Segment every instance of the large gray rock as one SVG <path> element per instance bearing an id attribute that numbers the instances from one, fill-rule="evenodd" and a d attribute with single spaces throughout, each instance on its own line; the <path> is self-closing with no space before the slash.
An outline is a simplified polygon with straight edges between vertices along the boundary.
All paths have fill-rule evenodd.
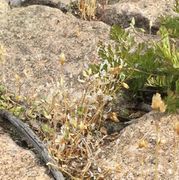
<path id="1" fill-rule="evenodd" d="M 73 2 L 77 0 L 5 0 L 13 7 L 27 6 L 30 5 L 45 5 L 55 7 L 59 8 L 57 7 L 60 6 L 62 3 L 65 6 L 71 5 L 69 4 Z"/>
<path id="2" fill-rule="evenodd" d="M 99 8 L 98 11 L 98 15 L 100 19 L 101 20 L 107 24 L 112 25 L 116 24 L 120 25 L 125 28 L 129 26 L 131 22 L 132 17 L 134 17 L 136 22 L 136 27 L 143 28 L 146 30 L 149 30 L 150 24 L 150 22 L 153 27 L 153 29 L 158 28 L 159 25 L 158 18 L 163 15 L 176 15 L 173 10 L 174 4 L 175 4 L 175 0 L 165 1 L 167 0 L 149 0 L 151 1 L 145 0 L 130 0 L 126 1 L 119 1 L 118 3 L 111 5 L 107 5 L 104 10 Z"/>
<path id="3" fill-rule="evenodd" d="M 18 7 L 22 5 L 21 4 L 26 0 L 6 0 L 10 6 Z"/>
<path id="4" fill-rule="evenodd" d="M 2 18 L 0 18 L 0 43 L 6 50 L 6 55 L 4 64 L 0 66 L 0 72 L 1 82 L 7 86 L 11 90 L 17 94 L 29 96 L 36 94 L 41 96 L 45 96 L 55 89 L 59 90 L 58 82 L 62 76 L 71 88 L 76 92 L 77 92 L 76 78 L 84 67 L 84 63 L 89 63 L 97 59 L 97 45 L 100 40 L 105 42 L 108 38 L 109 32 L 109 26 L 108 26 L 101 22 L 89 22 L 78 19 L 71 15 L 66 15 L 57 9 L 44 6 L 33 6 L 15 8 L 10 11 Z M 65 54 L 67 62 L 62 66 L 59 61 L 61 52 Z M 16 82 L 18 81 L 17 75 L 20 76 L 20 82 Z"/>

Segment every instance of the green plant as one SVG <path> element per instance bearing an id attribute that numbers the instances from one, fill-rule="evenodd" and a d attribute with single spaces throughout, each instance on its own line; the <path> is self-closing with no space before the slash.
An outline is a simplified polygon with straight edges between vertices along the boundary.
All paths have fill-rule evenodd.
<path id="1" fill-rule="evenodd" d="M 169 32 L 169 36 L 171 37 L 178 38 L 179 36 L 179 17 L 173 17 L 167 16 L 169 17 L 163 17 L 161 18 L 161 22 L 162 26 L 164 26 L 167 30 Z"/>
<path id="2" fill-rule="evenodd" d="M 175 4 L 174 9 L 175 12 L 179 13 L 179 0 L 175 0 Z"/>
<path id="3" fill-rule="evenodd" d="M 108 45 L 100 44 L 99 53 L 101 60 L 101 64 L 91 65 L 92 73 L 98 73 L 103 79 L 107 79 L 110 81 L 106 84 L 113 82 L 113 91 L 116 91 L 122 83 L 128 84 L 130 88 L 129 89 L 133 95 L 142 89 L 151 87 L 159 91 L 164 93 L 168 93 L 166 100 L 170 108 L 170 101 L 167 99 L 171 97 L 168 92 L 171 91 L 173 92 L 173 97 L 176 101 L 173 101 L 172 109 L 176 109 L 179 108 L 178 104 L 179 77 L 179 49 L 176 42 L 178 40 L 172 38 L 178 35 L 178 26 L 175 28 L 173 25 L 173 19 L 165 21 L 169 22 L 161 27 L 158 33 L 160 37 L 161 41 L 154 41 L 139 43 L 136 42 L 133 37 L 129 32 L 122 29 L 118 26 L 113 26 L 111 30 L 111 38 L 115 41 L 115 45 Z M 109 74 L 111 73 L 111 69 L 117 69 L 117 70 L 111 81 Z M 171 111 L 171 108 L 167 109 Z M 171 32 L 171 28 L 173 29 Z"/>

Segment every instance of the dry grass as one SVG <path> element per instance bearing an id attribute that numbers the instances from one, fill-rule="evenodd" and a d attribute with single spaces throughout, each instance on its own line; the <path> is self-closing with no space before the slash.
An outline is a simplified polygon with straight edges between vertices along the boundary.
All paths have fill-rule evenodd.
<path id="1" fill-rule="evenodd" d="M 78 7 L 81 13 L 82 18 L 86 20 L 87 19 L 94 19 L 96 13 L 97 1 L 95 0 L 78 0 Z"/>
<path id="2" fill-rule="evenodd" d="M 16 82 L 16 86 L 19 86 L 19 90 L 18 94 L 14 94 L 8 91 L 4 86 L 0 86 L 0 108 L 8 110 L 21 119 L 27 122 L 45 143 L 47 146 L 49 151 L 57 162 L 59 166 L 58 167 L 62 172 L 73 179 L 81 179 L 95 177 L 101 176 L 102 172 L 99 173 L 98 165 L 96 165 L 94 157 L 97 152 L 99 152 L 100 147 L 106 136 L 105 132 L 100 132 L 101 125 L 104 120 L 105 106 L 112 98 L 112 92 L 108 88 L 113 86 L 114 82 L 107 86 L 105 81 L 100 79 L 98 74 L 92 75 L 90 70 L 83 72 L 83 78 L 79 79 L 79 83 L 82 83 L 84 88 L 81 97 L 76 98 L 71 94 L 62 77 L 56 85 L 59 90 L 55 93 L 49 93 L 48 97 L 44 97 L 44 99 L 37 99 L 34 92 L 31 97 L 26 98 L 21 96 L 21 77 L 17 75 L 15 76 Z M 60 57 L 60 62 L 63 70 L 63 65 L 65 62 L 65 57 L 62 53 Z"/>
<path id="3" fill-rule="evenodd" d="M 56 83 L 61 90 L 54 94 L 49 95 L 46 99 L 37 100 L 32 97 L 32 99 L 26 99 L 18 95 L 14 95 L 6 90 L 1 89 L 0 104 L 0 108 L 4 108 L 9 110 L 22 119 L 27 120 L 28 122 L 46 144 L 49 151 L 55 159 L 57 161 L 59 170 L 72 179 L 104 178 L 108 175 L 110 176 L 113 172 L 120 173 L 122 172 L 122 165 L 115 159 L 112 161 L 109 160 L 105 166 L 101 166 L 102 160 L 98 161 L 99 156 L 105 156 L 104 147 L 106 148 L 106 152 L 113 154 L 117 158 L 117 154 L 125 152 L 116 150 L 115 153 L 110 150 L 112 141 L 116 144 L 114 149 L 120 146 L 120 144 L 116 137 L 111 136 L 107 136 L 104 129 L 102 131 L 102 122 L 105 121 L 106 114 L 105 107 L 113 98 L 113 92 L 115 84 L 120 84 L 119 89 L 120 87 L 129 88 L 124 82 L 116 82 L 115 75 L 116 77 L 116 69 L 113 68 L 109 69 L 109 74 L 105 74 L 104 79 L 99 78 L 99 74 L 92 75 L 90 69 L 83 72 L 83 79 L 78 80 L 85 85 L 80 98 L 75 99 L 70 93 L 63 79 Z M 156 162 L 155 167 L 155 178 L 157 179 L 159 175 L 158 170 L 159 164 L 158 160 L 161 147 L 160 140 L 160 128 L 159 124 L 156 124 L 156 145 L 154 148 Z M 162 100 L 160 95 L 156 94 L 153 99 L 152 106 L 155 110 L 165 111 L 165 105 Z M 140 161 L 142 178 L 146 176 L 145 171 L 145 161 L 146 157 L 142 152 L 140 155 L 136 154 L 136 156 Z M 147 145 L 148 141 L 147 136 L 144 138 L 138 138 L 140 142 L 138 143 L 139 148 L 146 152 L 148 148 Z M 175 134 L 174 150 L 175 158 L 177 155 L 177 137 Z M 65 62 L 65 60 L 63 53 L 61 56 L 61 61 L 62 69 Z M 176 134 L 178 134 L 178 124 L 176 123 L 174 127 Z M 21 78 L 17 75 L 16 80 L 18 85 Z M 121 66 L 117 68 L 117 72 L 124 68 Z M 109 111 L 108 114 L 115 116 L 115 113 Z M 175 173 L 178 167 L 174 164 Z M 177 162 L 176 158 L 174 161 Z"/>
<path id="4" fill-rule="evenodd" d="M 103 12 L 104 10 L 105 5 L 109 4 L 108 3 L 108 0 L 99 0 L 101 1 L 97 0 L 78 0 L 78 8 L 81 14 L 81 18 L 86 20 L 90 20 L 95 19 L 96 12 L 98 5 L 102 10 Z"/>
<path id="5" fill-rule="evenodd" d="M 17 115 L 22 119 L 26 119 L 31 126 L 46 144 L 50 153 L 51 153 L 57 162 L 59 170 L 72 179 L 86 179 L 91 178 L 102 179 L 116 172 L 118 174 L 122 173 L 124 166 L 116 159 L 119 153 L 117 149 L 123 142 L 119 142 L 116 137 L 106 135 L 105 131 L 101 130 L 101 125 L 106 116 L 105 105 L 114 98 L 108 95 L 113 91 L 109 91 L 110 87 L 106 88 L 106 83 L 95 75 L 91 75 L 90 70 L 82 73 L 85 78 L 79 80 L 85 84 L 85 88 L 80 98 L 76 99 L 71 98 L 71 95 L 62 79 L 60 85 L 63 90 L 52 96 L 42 100 L 18 99 L 20 98 L 7 91 L 1 91 L 1 100 L 0 102 L 1 108 L 5 108 Z M 159 156 L 160 146 L 160 134 L 159 125 L 156 123 L 156 137 L 155 158 L 157 162 Z M 139 139 L 138 147 L 143 151 L 147 151 L 149 149 L 147 136 Z M 146 177 L 145 170 L 146 156 L 142 153 L 139 155 L 142 177 Z M 163 108 L 162 98 L 153 98 L 153 107 L 160 110 L 160 104 Z M 103 158 L 107 158 L 109 157 L 105 153 L 109 153 L 115 157 L 112 161 L 107 159 L 104 166 L 102 166 Z M 157 180 L 158 174 L 158 162 L 155 165 L 155 177 Z M 22 101 L 28 103 L 28 108 L 24 109 L 22 106 Z M 178 124 L 175 122 L 174 129 L 177 135 L 178 133 Z M 174 148 L 176 153 L 177 145 L 177 137 L 176 135 Z M 111 153 L 111 147 L 116 151 Z M 99 156 L 103 157 L 99 163 Z M 111 146 L 112 141 L 115 145 L 115 147 Z M 115 115 L 112 111 L 107 113 Z M 17 78 L 18 81 L 21 78 Z M 106 152 L 104 153 L 104 148 Z"/>
<path id="6" fill-rule="evenodd" d="M 22 119 L 26 120 L 46 144 L 48 149 L 59 165 L 59 169 L 65 174 L 73 179 L 81 179 L 99 176 L 98 167 L 95 162 L 94 156 L 99 149 L 105 135 L 99 131 L 102 121 L 104 121 L 105 105 L 113 98 L 107 94 L 109 93 L 106 88 L 106 87 L 99 78 L 92 76 L 88 76 L 88 72 L 83 72 L 86 77 L 84 80 L 85 88 L 80 98 L 76 99 L 72 98 L 62 79 L 60 85 L 63 90 L 52 96 L 45 99 L 37 100 L 33 98 L 31 99 L 26 99 L 18 95 L 14 95 L 6 90 L 5 89 L 1 91 L 0 107 L 7 109 Z M 18 86 L 20 79 L 20 77 L 16 77 Z M 22 103 L 25 102 L 26 106 Z"/>

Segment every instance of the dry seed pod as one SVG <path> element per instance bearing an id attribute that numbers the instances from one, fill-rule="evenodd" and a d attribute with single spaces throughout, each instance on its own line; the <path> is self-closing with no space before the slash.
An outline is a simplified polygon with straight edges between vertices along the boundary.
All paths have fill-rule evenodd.
<path id="1" fill-rule="evenodd" d="M 141 140 L 138 145 L 139 148 L 146 148 L 148 144 L 147 141 L 143 140 Z"/>
<path id="2" fill-rule="evenodd" d="M 174 126 L 174 130 L 177 134 L 178 136 L 179 134 L 179 121 L 177 122 L 176 122 Z"/>
<path id="3" fill-rule="evenodd" d="M 101 127 L 100 130 L 101 133 L 105 135 L 107 135 L 107 129 L 105 127 Z"/>
<path id="4" fill-rule="evenodd" d="M 152 106 L 151 104 L 152 109 L 157 110 L 161 112 L 165 112 L 166 111 L 166 107 L 167 107 L 163 101 L 160 94 L 159 93 L 155 93 L 157 94 L 153 95 L 152 100 Z"/>
<path id="5" fill-rule="evenodd" d="M 122 85 L 125 89 L 129 89 L 129 87 L 127 83 L 123 82 Z"/>
<path id="6" fill-rule="evenodd" d="M 59 61 L 61 65 L 65 65 L 64 64 L 66 60 L 65 55 L 66 54 L 62 53 L 60 55 Z"/>
<path id="7" fill-rule="evenodd" d="M 117 113 L 115 112 L 110 112 L 108 115 L 108 119 L 114 122 L 119 122 L 119 120 L 117 116 Z"/>

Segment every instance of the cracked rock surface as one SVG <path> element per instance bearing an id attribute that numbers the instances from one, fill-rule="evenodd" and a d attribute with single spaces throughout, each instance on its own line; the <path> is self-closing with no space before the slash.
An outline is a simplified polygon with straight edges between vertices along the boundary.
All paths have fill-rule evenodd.
<path id="1" fill-rule="evenodd" d="M 29 1 L 29 6 L 23 7 L 18 0 L 10 0 L 16 7 L 11 9 L 8 4 L 8 0 L 0 0 L 0 44 L 5 51 L 4 55 L 4 59 L 0 66 L 0 80 L 9 90 L 16 94 L 28 97 L 34 97 L 38 99 L 51 97 L 58 92 L 62 90 L 59 81 L 64 78 L 67 87 L 73 98 L 78 97 L 84 86 L 77 81 L 77 78 L 81 72 L 89 63 L 98 61 L 99 59 L 97 52 L 99 41 L 109 42 L 110 25 L 117 24 L 128 27 L 133 16 L 136 17 L 136 26 L 148 30 L 151 20 L 154 28 L 159 26 L 158 21 L 158 17 L 165 14 L 175 15 L 172 9 L 175 0 L 145 0 L 109 1 L 110 5 L 98 9 L 98 19 L 94 21 L 86 21 L 77 18 L 73 15 L 69 13 L 64 13 L 59 9 L 55 7 L 51 8 L 48 3 L 58 4 L 60 2 L 68 4 L 69 1 L 65 0 L 61 1 L 57 0 L 43 0 L 37 1 L 33 0 Z M 140 120 L 124 129 L 114 141 L 106 145 L 101 152 L 100 156 L 96 156 L 97 163 L 108 172 L 105 179 L 129 179 L 133 180 L 138 179 L 154 179 L 155 165 L 155 149 L 156 139 L 155 122 L 158 121 L 161 129 L 161 139 L 164 142 L 161 145 L 159 161 L 159 179 L 165 180 L 172 179 L 177 171 L 173 172 L 173 159 L 178 157 L 178 152 L 174 153 L 174 148 L 173 123 L 179 119 L 178 115 L 171 116 L 165 115 L 156 115 L 151 114 L 143 116 Z M 1 127 L 0 130 L 0 179 L 4 180 L 19 179 L 41 179 L 47 180 L 51 178 L 46 174 L 46 170 L 39 162 L 37 158 L 30 150 L 25 150 L 17 145 Z M 142 150 L 138 148 L 138 140 L 144 137 L 148 141 L 149 148 Z M 62 66 L 60 62 L 60 56 L 63 52 L 65 56 L 65 62 Z M 149 40 L 152 37 L 147 34 Z M 179 179 L 178 173 L 176 178 Z M 20 81 L 16 80 L 20 77 Z M 178 163 L 178 159 L 174 162 Z"/>

